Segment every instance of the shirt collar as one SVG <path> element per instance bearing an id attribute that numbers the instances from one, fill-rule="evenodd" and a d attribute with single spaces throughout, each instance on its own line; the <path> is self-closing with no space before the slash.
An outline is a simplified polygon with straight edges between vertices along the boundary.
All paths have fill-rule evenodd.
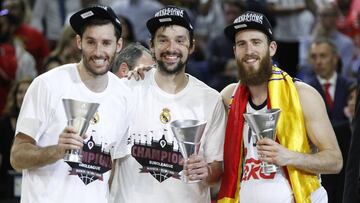
<path id="1" fill-rule="evenodd" d="M 322 78 L 318 75 L 316 76 L 322 86 L 326 83 L 329 83 L 334 86 L 336 85 L 337 76 L 337 72 L 333 72 L 335 73 L 331 76 L 331 78 L 327 80 Z"/>

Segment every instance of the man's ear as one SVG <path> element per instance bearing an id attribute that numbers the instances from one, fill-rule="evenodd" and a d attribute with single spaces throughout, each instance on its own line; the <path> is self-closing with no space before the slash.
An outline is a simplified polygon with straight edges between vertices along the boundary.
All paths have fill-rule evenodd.
<path id="1" fill-rule="evenodd" d="M 123 40 L 124 39 L 120 38 L 119 39 L 117 42 L 116 53 L 119 53 L 121 51 L 123 44 Z"/>
<path id="2" fill-rule="evenodd" d="M 76 35 L 76 43 L 79 50 L 82 50 L 81 43 L 81 39 L 80 35 Z"/>
<path id="3" fill-rule="evenodd" d="M 120 78 L 126 77 L 124 76 L 128 73 L 129 69 L 129 68 L 127 64 L 128 63 L 122 62 L 120 65 L 118 70 L 115 74 Z"/>
<path id="4" fill-rule="evenodd" d="M 194 38 L 192 42 L 192 47 L 190 47 L 189 52 L 189 54 L 192 54 L 195 50 L 195 44 L 196 42 Z"/>
<path id="5" fill-rule="evenodd" d="M 277 48 L 277 43 L 275 41 L 271 41 L 270 44 L 270 55 L 271 57 L 275 55 Z"/>
<path id="6" fill-rule="evenodd" d="M 150 39 L 149 42 L 149 49 L 153 54 L 154 52 L 154 45 L 153 40 Z"/>

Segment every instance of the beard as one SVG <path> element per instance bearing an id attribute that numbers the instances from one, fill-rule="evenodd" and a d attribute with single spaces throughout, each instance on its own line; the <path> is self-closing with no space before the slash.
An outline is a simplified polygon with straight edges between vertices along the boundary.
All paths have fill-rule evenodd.
<path id="1" fill-rule="evenodd" d="M 252 66 L 247 68 L 250 70 L 246 70 L 246 69 L 242 62 L 243 59 L 237 60 L 236 61 L 236 62 L 238 66 L 238 75 L 240 82 L 248 86 L 255 86 L 260 85 L 266 82 L 270 79 L 272 72 L 272 65 L 269 52 L 268 50 L 264 58 L 260 60 L 259 70 L 258 68 L 257 70 Z"/>
<path id="2" fill-rule="evenodd" d="M 175 66 L 173 69 L 168 68 L 163 61 L 159 60 L 156 60 L 156 61 L 161 72 L 166 73 L 168 75 L 175 75 L 179 73 L 186 65 L 188 61 L 188 57 L 185 61 L 186 62 L 179 61 Z M 160 55 L 161 58 L 164 55 L 174 55 L 174 53 L 169 52 L 165 52 Z M 182 58 L 183 55 L 180 53 L 178 54 L 177 54 L 179 58 Z"/>

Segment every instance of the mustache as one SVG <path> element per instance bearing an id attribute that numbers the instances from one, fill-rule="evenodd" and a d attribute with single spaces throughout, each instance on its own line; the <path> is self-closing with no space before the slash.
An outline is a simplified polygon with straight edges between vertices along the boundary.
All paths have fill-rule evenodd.
<path id="1" fill-rule="evenodd" d="M 240 60 L 243 62 L 248 61 L 246 60 L 253 59 L 258 60 L 261 58 L 257 55 L 252 54 L 250 55 L 246 55 Z"/>
<path id="2" fill-rule="evenodd" d="M 181 58 L 183 55 L 181 53 L 175 52 L 166 51 L 164 52 L 163 52 L 159 55 L 162 57 L 166 56 L 167 55 L 174 55 Z"/>
<path id="3" fill-rule="evenodd" d="M 104 56 L 93 56 L 89 58 L 92 60 L 105 60 L 108 58 Z"/>

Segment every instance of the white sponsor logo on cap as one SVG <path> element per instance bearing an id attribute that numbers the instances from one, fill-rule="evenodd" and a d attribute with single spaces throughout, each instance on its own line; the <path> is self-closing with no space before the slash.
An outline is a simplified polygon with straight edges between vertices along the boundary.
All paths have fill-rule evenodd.
<path id="1" fill-rule="evenodd" d="M 88 11 L 80 15 L 83 19 L 87 18 L 94 15 L 95 14 L 91 11 Z"/>
<path id="2" fill-rule="evenodd" d="M 236 29 L 238 29 L 243 28 L 248 26 L 245 24 L 238 24 L 240 25 L 235 25 L 234 28 Z"/>
<path id="3" fill-rule="evenodd" d="M 161 18 L 160 17 L 159 22 L 170 22 L 173 20 L 170 18 Z"/>

